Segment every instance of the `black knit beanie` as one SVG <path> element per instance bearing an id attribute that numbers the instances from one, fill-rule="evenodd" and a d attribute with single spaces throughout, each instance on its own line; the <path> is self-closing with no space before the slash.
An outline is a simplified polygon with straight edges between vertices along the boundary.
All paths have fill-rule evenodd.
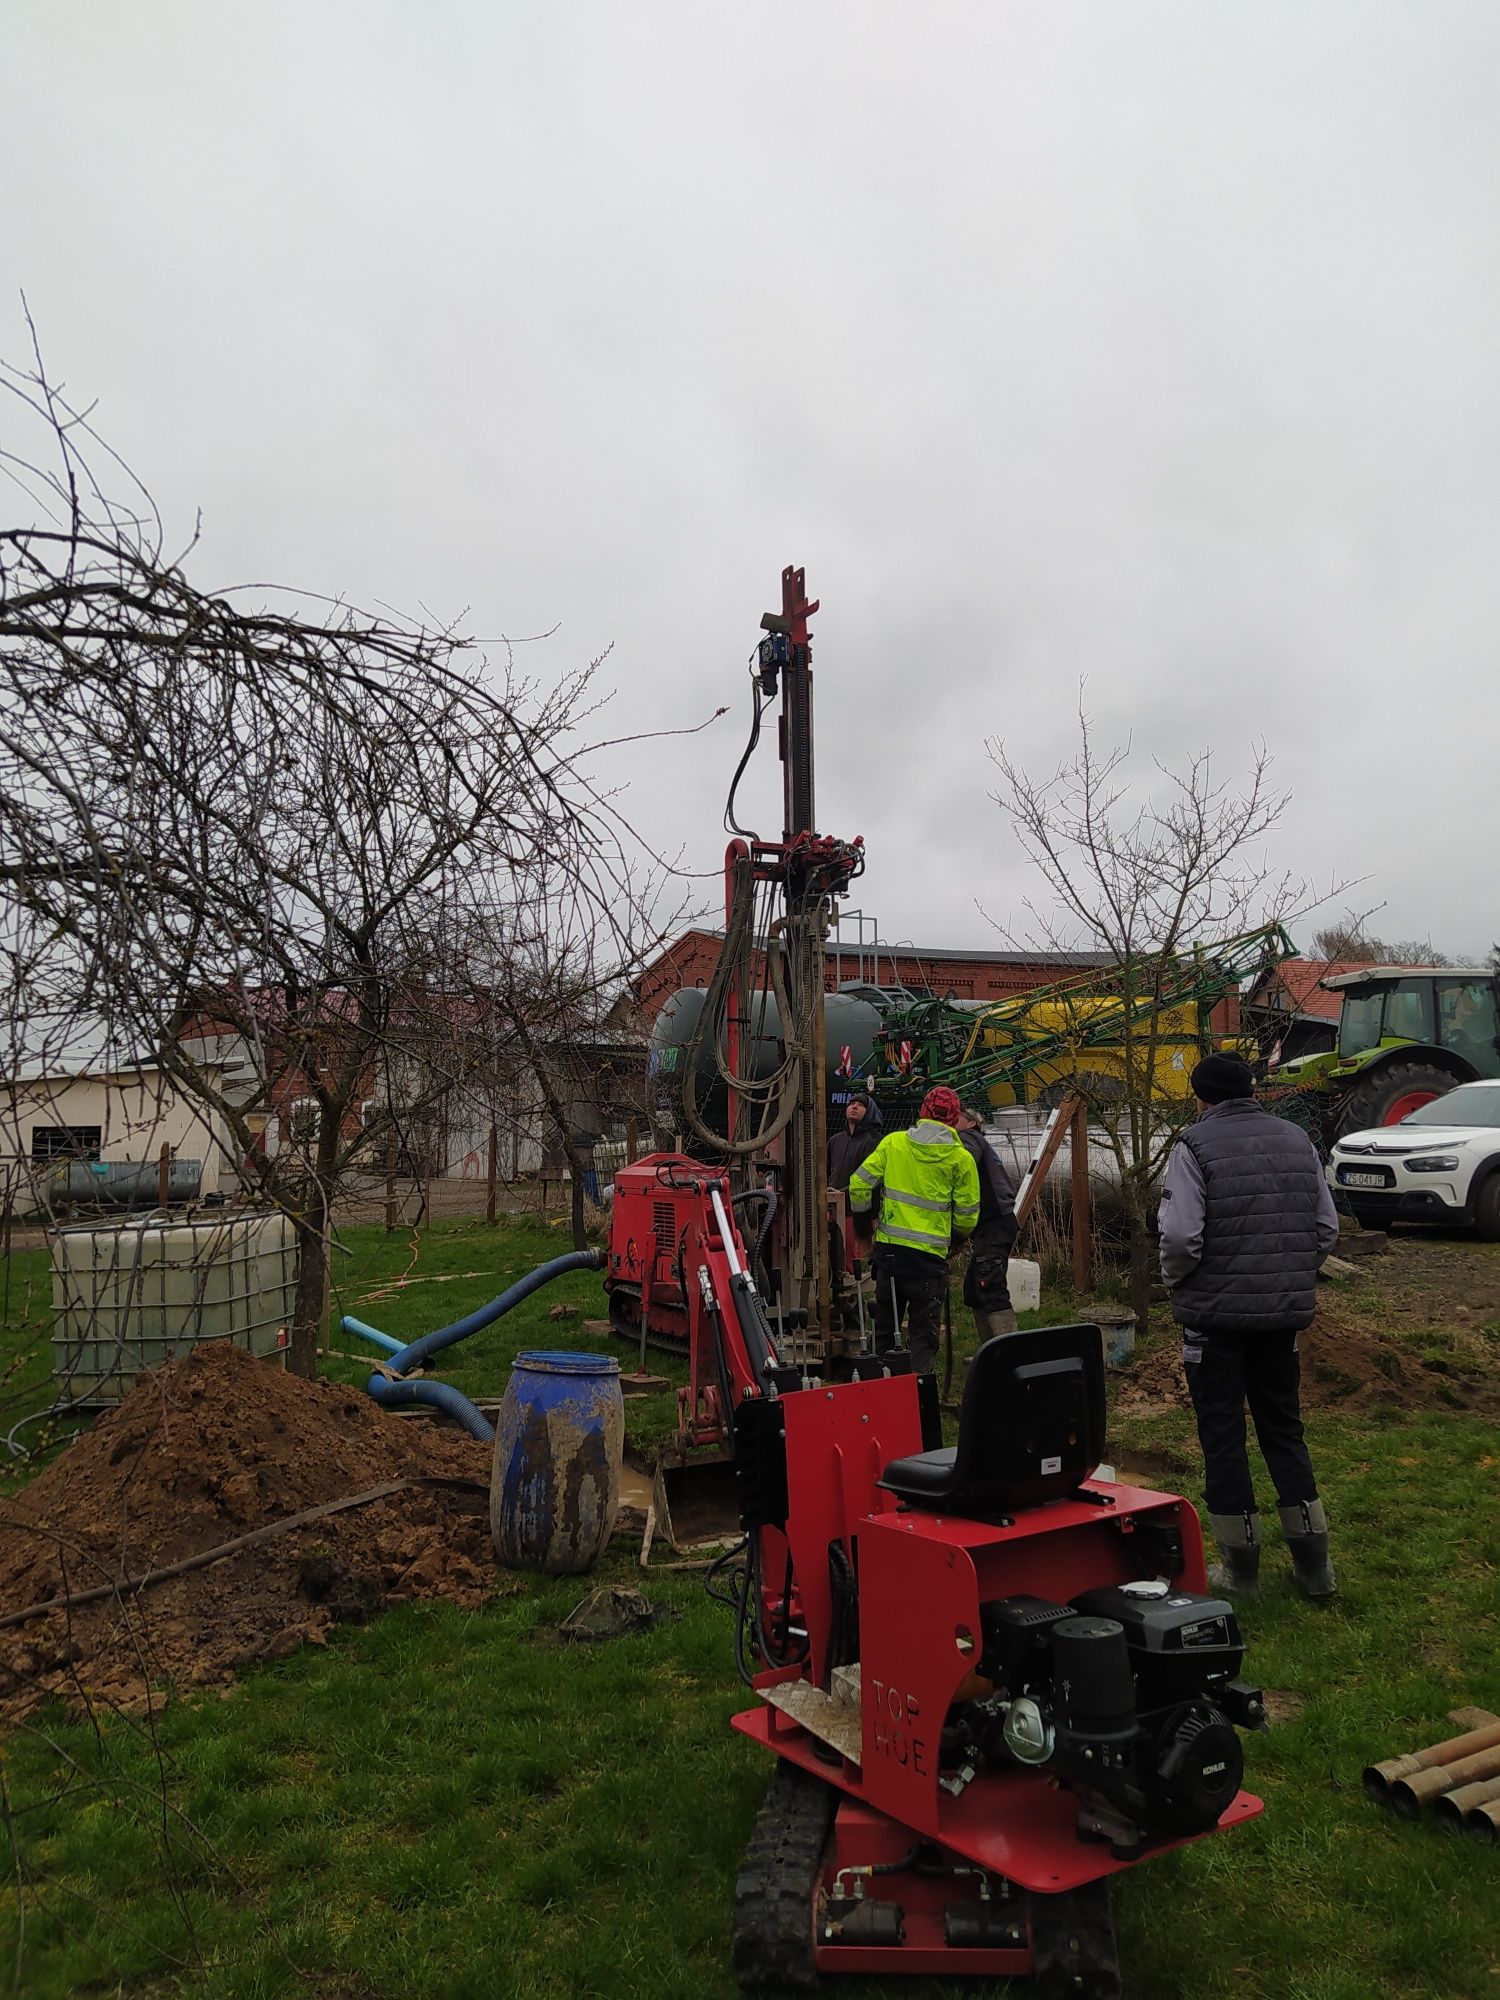
<path id="1" fill-rule="evenodd" d="M 1227 1100 L 1249 1098 L 1254 1095 L 1254 1078 L 1250 1067 L 1241 1059 L 1221 1054 L 1212 1054 L 1200 1060 L 1191 1072 L 1190 1086 L 1195 1096 L 1205 1103 L 1215 1105 Z"/>

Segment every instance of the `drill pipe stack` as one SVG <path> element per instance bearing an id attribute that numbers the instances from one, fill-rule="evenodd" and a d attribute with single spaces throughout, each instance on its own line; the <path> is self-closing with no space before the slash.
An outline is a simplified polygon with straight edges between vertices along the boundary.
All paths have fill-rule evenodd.
<path id="1" fill-rule="evenodd" d="M 1453 1711 L 1449 1720 L 1473 1725 L 1460 1734 L 1412 1753 L 1367 1767 L 1363 1775 L 1364 1790 L 1372 1799 L 1409 1818 L 1417 1818 L 1424 1806 L 1431 1806 L 1440 1822 L 1483 1838 L 1500 1839 L 1500 1718 L 1486 1710 Z"/>

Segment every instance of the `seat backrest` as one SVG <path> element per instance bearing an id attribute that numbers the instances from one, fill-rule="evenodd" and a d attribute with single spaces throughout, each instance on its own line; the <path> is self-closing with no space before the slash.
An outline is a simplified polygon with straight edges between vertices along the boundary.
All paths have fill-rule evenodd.
<path id="1" fill-rule="evenodd" d="M 1000 1514 L 1072 1493 L 1095 1471 L 1104 1453 L 1105 1399 L 1102 1332 L 1098 1325 L 1083 1323 L 1000 1334 L 985 1342 L 970 1364 L 961 1406 L 953 1474 L 943 1504 L 955 1514 Z"/>

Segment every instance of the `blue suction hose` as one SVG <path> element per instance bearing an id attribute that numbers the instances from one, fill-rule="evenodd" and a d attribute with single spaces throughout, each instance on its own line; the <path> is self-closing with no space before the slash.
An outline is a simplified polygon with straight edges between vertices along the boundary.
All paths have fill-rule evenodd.
<path id="1" fill-rule="evenodd" d="M 429 1333 L 404 1346 L 391 1337 L 348 1315 L 341 1320 L 341 1330 L 372 1342 L 390 1355 L 388 1373 L 376 1371 L 367 1382 L 367 1393 L 384 1408 L 397 1408 L 424 1405 L 435 1407 L 455 1418 L 469 1434 L 482 1442 L 493 1443 L 494 1429 L 470 1399 L 452 1385 L 432 1380 L 407 1381 L 391 1379 L 425 1363 L 430 1356 L 494 1323 L 538 1290 L 559 1277 L 576 1270 L 599 1270 L 605 1266 L 606 1254 L 601 1248 L 565 1254 L 537 1267 L 491 1301 L 463 1319 Z"/>

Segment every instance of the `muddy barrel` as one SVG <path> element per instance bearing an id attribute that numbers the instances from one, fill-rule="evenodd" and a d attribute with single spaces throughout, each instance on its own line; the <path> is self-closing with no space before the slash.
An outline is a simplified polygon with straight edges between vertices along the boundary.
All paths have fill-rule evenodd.
<path id="1" fill-rule="evenodd" d="M 518 1355 L 497 1419 L 491 1486 L 491 1530 L 496 1553 L 505 1566 L 559 1575 L 586 1571 L 595 1563 L 610 1538 L 618 1509 L 624 1426 L 618 1362 L 614 1358 L 575 1352 L 528 1352 Z"/>

